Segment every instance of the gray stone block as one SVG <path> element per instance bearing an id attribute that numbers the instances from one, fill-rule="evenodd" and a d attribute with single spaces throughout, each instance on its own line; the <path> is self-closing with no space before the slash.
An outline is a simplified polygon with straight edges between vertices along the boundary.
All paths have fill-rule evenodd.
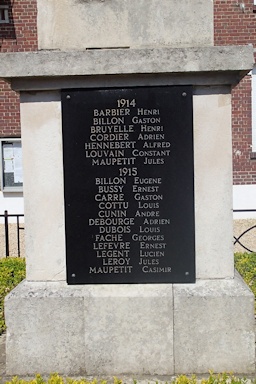
<path id="1" fill-rule="evenodd" d="M 252 68 L 254 63 L 252 46 L 236 46 L 180 48 L 164 48 L 120 49 L 89 50 L 81 51 L 68 51 L 66 52 L 54 51 L 21 52 L 17 53 L 2 53 L 0 64 L 0 78 L 22 78 L 43 77 L 104 75 L 145 74 L 178 73 L 229 72 L 234 72 L 238 81 Z"/>
<path id="2" fill-rule="evenodd" d="M 219 280 L 199 280 L 196 284 L 188 285 L 174 285 L 174 321 L 175 327 L 174 332 L 175 354 L 175 373 L 206 373 L 210 370 L 217 372 L 232 371 L 238 373 L 253 373 L 255 369 L 255 346 L 254 323 L 254 298 L 252 294 L 240 277 L 236 276 L 235 279 Z"/>
<path id="3" fill-rule="evenodd" d="M 42 283 L 38 282 L 23 282 L 6 297 L 5 310 L 7 329 L 7 375 L 32 375 L 36 372 L 47 374 L 54 371 L 68 375 L 150 375 L 169 375 L 181 373 L 206 373 L 211 369 L 216 372 L 231 371 L 238 373 L 253 373 L 255 356 L 254 317 L 254 298 L 251 292 L 237 275 L 234 279 L 197 280 L 196 284 L 178 285 L 165 284 L 125 285 L 68 286 L 63 282 Z"/>
<path id="4" fill-rule="evenodd" d="M 84 325 L 83 297 L 75 297 L 59 286 L 59 290 L 55 290 L 55 283 L 51 284 L 52 290 L 46 284 L 40 283 L 36 283 L 29 285 L 22 283 L 6 298 L 5 313 L 7 327 L 6 360 L 6 370 L 7 374 L 17 374 L 21 375 L 32 374 L 37 372 L 44 373 L 57 372 L 68 374 L 71 372 L 78 375 L 84 373 L 84 341 L 83 337 Z M 62 295 L 65 291 L 66 295 Z"/>
<path id="5" fill-rule="evenodd" d="M 68 286 L 64 283 L 33 283 L 23 282 L 6 298 L 5 309 L 7 328 L 7 374 L 12 375 L 16 374 L 23 375 L 33 374 L 37 372 L 44 373 L 57 372 L 69 375 L 104 374 L 108 375 L 125 373 L 134 374 L 172 374 L 174 363 L 173 359 L 172 286 L 143 285 L 95 286 Z"/>
<path id="6" fill-rule="evenodd" d="M 72 49 L 80 50 L 89 47 L 118 47 L 168 45 L 179 46 L 213 45 L 213 4 L 211 0 L 154 0 L 138 0 L 134 1 L 128 0 L 63 0 L 59 1 L 53 0 L 37 0 L 38 14 L 38 39 L 39 49 L 58 49 L 65 50 Z"/>
<path id="7" fill-rule="evenodd" d="M 106 298 L 100 297 L 94 297 L 87 301 L 85 307 L 86 311 L 85 320 L 85 347 L 88 353 L 87 372 L 90 374 L 113 374 L 117 375 L 121 373 L 126 374 L 161 374 L 168 375 L 173 374 L 173 343 L 172 302 L 172 288 L 167 286 L 165 290 L 171 293 L 167 296 L 160 296 L 136 297 L 111 297 Z"/>

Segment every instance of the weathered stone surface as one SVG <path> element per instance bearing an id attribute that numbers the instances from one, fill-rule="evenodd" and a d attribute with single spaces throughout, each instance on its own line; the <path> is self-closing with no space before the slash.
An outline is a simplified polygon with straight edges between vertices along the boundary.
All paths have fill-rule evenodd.
<path id="1" fill-rule="evenodd" d="M 24 184 L 26 227 L 25 236 L 27 275 L 27 280 L 44 281 L 51 281 L 66 280 L 65 241 L 64 214 L 63 177 L 62 142 L 61 111 L 60 96 L 58 92 L 44 92 L 39 95 L 21 95 L 21 118 L 24 173 Z"/>
<path id="2" fill-rule="evenodd" d="M 33 283 L 23 282 L 7 297 L 5 305 L 6 322 L 8 327 L 7 338 L 7 374 L 31 374 L 35 372 L 48 373 L 56 371 L 70 375 L 81 374 L 119 374 L 123 373 L 138 374 L 172 374 L 174 365 L 173 356 L 173 298 L 171 285 L 68 286 L 64 283 Z M 20 316 L 13 316 L 16 312 Z"/>
<path id="3" fill-rule="evenodd" d="M 221 278 L 233 278 L 234 274 L 233 245 L 233 236 L 232 227 L 233 223 L 232 210 L 232 152 L 231 123 L 231 98 L 228 88 L 223 87 L 219 88 L 197 89 L 193 98 L 194 116 L 194 138 L 195 204 L 196 275 L 198 279 Z"/>
<path id="4" fill-rule="evenodd" d="M 84 373 L 84 357 L 85 355 L 83 333 L 84 333 L 84 319 L 83 298 L 75 295 L 72 290 L 66 290 L 59 285 L 52 283 L 50 289 L 47 284 L 41 283 L 28 284 L 22 283 L 6 298 L 5 315 L 7 327 L 6 358 L 6 374 L 12 374 L 16 373 L 21 375 L 32 374 L 36 372 L 45 373 L 55 372 L 80 374 Z M 65 297 L 63 294 L 63 289 L 65 290 Z"/>
<path id="5" fill-rule="evenodd" d="M 51 283 L 23 282 L 6 297 L 5 310 L 7 329 L 7 374 L 32 375 L 36 372 L 47 373 L 55 371 L 69 375 L 169 375 L 181 373 L 207 373 L 210 368 L 216 372 L 231 371 L 238 373 L 254 373 L 254 318 L 253 313 L 254 299 L 252 294 L 240 278 L 233 279 L 199 280 L 195 284 L 179 285 L 126 285 L 68 286 L 62 282 Z"/>
<path id="6" fill-rule="evenodd" d="M 252 46 L 230 46 L 226 47 L 167 48 L 137 49 L 115 49 L 76 51 L 65 52 L 53 51 L 26 52 L 16 53 L 2 53 L 0 64 L 0 78 L 27 78 L 36 77 L 79 76 L 100 75 L 131 74 L 191 73 L 206 72 L 232 72 L 236 71 L 236 78 L 237 80 L 252 68 L 254 62 Z"/>
<path id="7" fill-rule="evenodd" d="M 161 374 L 168 375 L 173 374 L 173 308 L 172 285 L 137 285 L 133 286 L 121 285 L 117 286 L 107 286 L 103 289 L 99 286 L 91 287 L 90 298 L 85 301 L 85 348 L 88 353 L 86 366 L 88 374 L 118 374 L 122 373 L 145 374 Z"/>
<path id="8" fill-rule="evenodd" d="M 177 47 L 182 46 L 213 45 L 213 4 L 211 0 L 161 0 L 88 0 L 38 0 L 38 35 L 39 49 L 58 49 L 65 50 L 72 49 L 79 50 L 87 48 L 150 46 L 163 46 L 168 45 Z"/>
<path id="9" fill-rule="evenodd" d="M 210 370 L 217 372 L 232 371 L 238 373 L 253 373 L 255 369 L 255 350 L 254 317 L 253 313 L 254 305 L 254 298 L 251 292 L 240 277 L 236 276 L 236 279 L 208 280 L 199 280 L 196 284 L 188 285 L 174 285 L 174 319 L 175 373 L 206 373 Z"/>

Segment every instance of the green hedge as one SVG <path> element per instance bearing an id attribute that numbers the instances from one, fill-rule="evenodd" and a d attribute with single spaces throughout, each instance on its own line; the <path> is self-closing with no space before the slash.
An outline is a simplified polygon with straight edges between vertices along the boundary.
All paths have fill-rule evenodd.
<path id="1" fill-rule="evenodd" d="M 2 334 L 6 328 L 4 318 L 4 299 L 7 294 L 20 282 L 25 278 L 25 259 L 21 258 L 12 258 L 8 258 L 0 259 L 0 334 Z"/>
<path id="2" fill-rule="evenodd" d="M 122 380 L 115 377 L 111 381 L 105 380 L 99 380 L 94 379 L 90 381 L 83 379 L 78 379 L 64 378 L 56 373 L 51 375 L 48 379 L 43 379 L 41 375 L 37 374 L 34 379 L 30 380 L 22 380 L 17 377 L 13 377 L 11 381 L 4 382 L 6 384 L 106 384 L 110 383 L 117 384 L 125 384 Z M 232 374 L 225 373 L 219 374 L 210 373 L 207 378 L 199 379 L 194 375 L 190 377 L 183 375 L 181 375 L 169 381 L 166 381 L 165 384 L 247 384 L 246 379 L 244 378 L 238 378 Z M 138 384 L 141 382 L 134 379 L 132 384 Z M 256 384 L 256 380 L 250 380 L 250 384 Z M 153 382 L 156 384 L 159 384 L 158 380 Z M 145 378 L 141 380 L 145 383 Z"/>
<path id="3" fill-rule="evenodd" d="M 235 267 L 254 294 L 256 297 L 256 253 L 235 253 Z"/>

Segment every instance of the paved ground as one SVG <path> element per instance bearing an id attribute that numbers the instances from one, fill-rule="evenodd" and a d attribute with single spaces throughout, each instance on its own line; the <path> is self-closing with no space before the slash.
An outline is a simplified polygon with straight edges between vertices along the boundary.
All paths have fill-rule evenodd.
<path id="1" fill-rule="evenodd" d="M 242 244 L 250 250 L 256 252 L 256 219 L 245 219 L 241 220 L 234 220 L 233 224 L 234 234 L 234 235 L 237 239 L 241 234 L 249 229 L 249 231 L 244 234 L 240 239 L 241 243 Z M 241 246 L 237 243 L 234 248 L 234 252 L 246 252 L 246 250 Z"/>
<path id="2" fill-rule="evenodd" d="M 9 256 L 10 254 L 13 258 L 14 257 L 18 256 L 17 237 L 17 229 L 16 224 L 9 224 Z M 6 253 L 5 252 L 5 230 L 4 225 L 0 223 L 0 258 L 1 258 L 5 257 Z M 24 230 L 20 230 L 20 254 L 23 258 L 25 254 L 24 234 Z M 20 227 L 24 229 L 24 223 L 20 223 Z"/>

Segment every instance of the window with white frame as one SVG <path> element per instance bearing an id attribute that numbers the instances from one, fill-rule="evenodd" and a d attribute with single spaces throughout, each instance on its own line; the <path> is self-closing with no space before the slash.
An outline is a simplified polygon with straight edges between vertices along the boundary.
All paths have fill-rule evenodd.
<path id="1" fill-rule="evenodd" d="M 8 8 L 8 6 L 0 5 L 0 24 L 3 23 L 9 23 Z"/>
<path id="2" fill-rule="evenodd" d="M 252 71 L 251 70 L 252 80 L 252 121 L 252 152 L 256 152 L 256 67 L 255 65 Z"/>
<path id="3" fill-rule="evenodd" d="M 0 157 L 1 179 L 1 190 L 4 192 L 21 192 L 23 188 L 23 182 L 22 159 L 22 154 L 21 139 L 15 138 L 9 139 L 0 139 Z"/>

